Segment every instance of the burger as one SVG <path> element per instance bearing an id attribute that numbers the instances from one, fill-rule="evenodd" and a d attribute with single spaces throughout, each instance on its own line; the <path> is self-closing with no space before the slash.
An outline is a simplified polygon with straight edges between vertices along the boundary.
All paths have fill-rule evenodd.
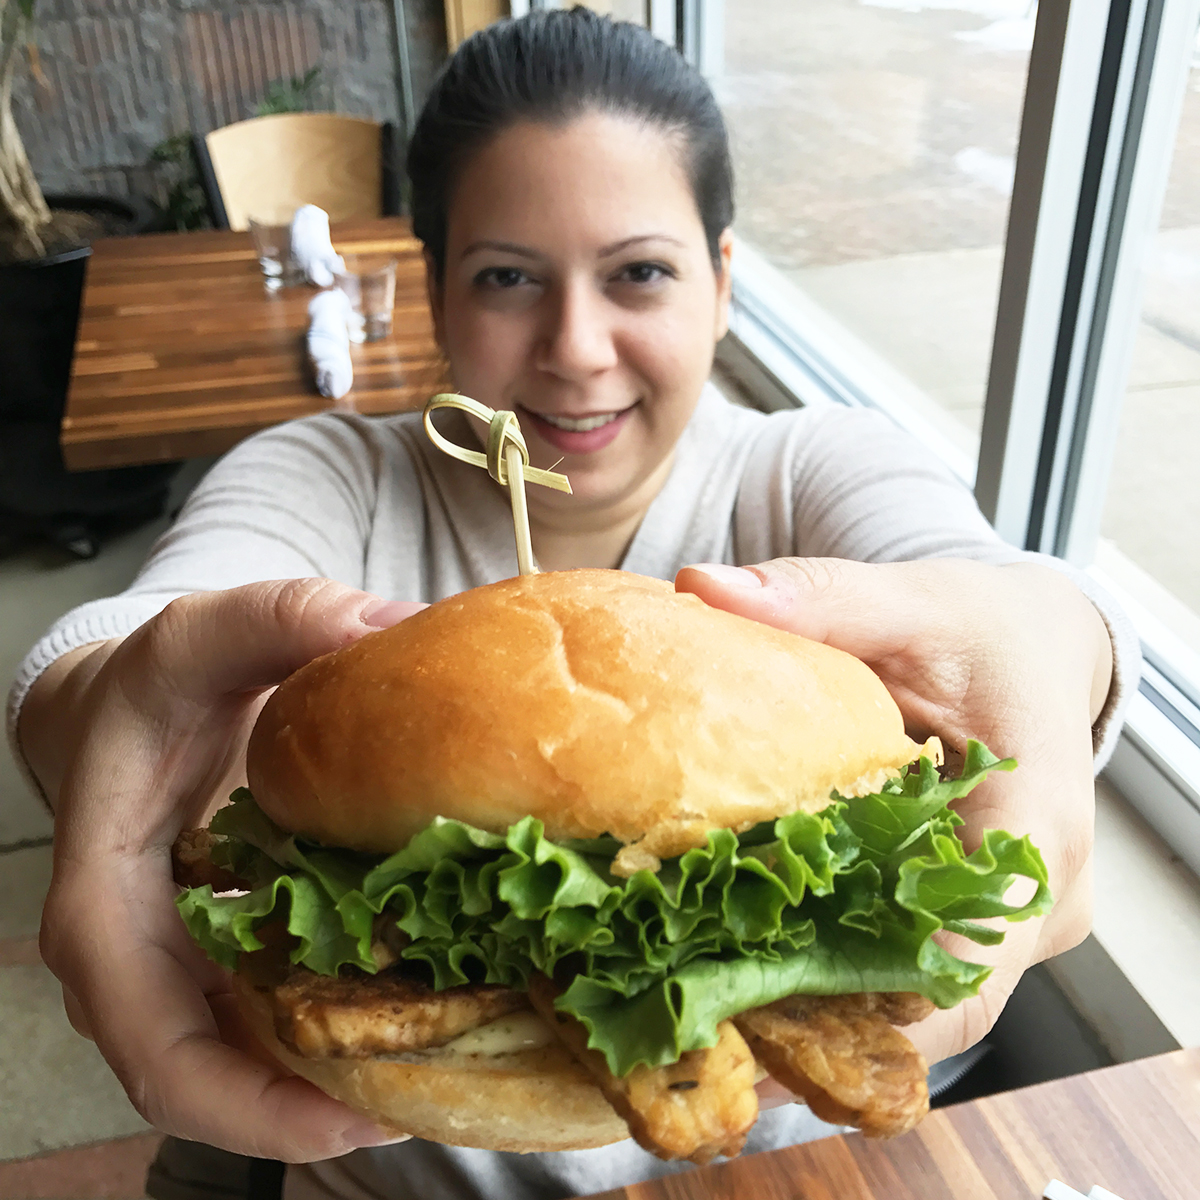
<path id="1" fill-rule="evenodd" d="M 896 1027 L 975 994 L 989 970 L 951 955 L 935 937 L 948 930 L 989 945 L 1003 936 L 981 918 L 1023 919 L 1049 910 L 1046 868 L 1029 839 L 991 830 L 966 854 L 951 804 L 1004 762 L 970 742 L 957 777 L 943 778 L 936 745 L 912 742 L 890 694 L 867 666 L 844 652 L 714 609 L 660 581 L 614 571 L 582 570 L 520 577 L 459 594 L 296 671 L 267 700 L 247 746 L 247 789 L 176 847 L 179 909 L 197 943 L 233 972 L 242 1012 L 265 1046 L 282 1064 L 388 1128 L 450 1144 L 513 1151 L 585 1149 L 632 1137 L 662 1158 L 701 1161 L 738 1152 L 758 1113 L 755 1084 L 769 1073 L 825 1119 L 884 1136 L 906 1131 L 928 1110 L 924 1060 Z M 1032 898 L 1016 906 L 1004 898 L 1018 877 L 1033 880 Z"/>

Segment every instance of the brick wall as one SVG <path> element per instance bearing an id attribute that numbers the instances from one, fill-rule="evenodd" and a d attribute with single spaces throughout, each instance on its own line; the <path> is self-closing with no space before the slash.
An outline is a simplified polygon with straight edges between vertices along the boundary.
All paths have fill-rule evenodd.
<path id="1" fill-rule="evenodd" d="M 399 118 L 393 0 L 39 0 L 36 37 L 47 87 L 40 87 L 27 71 L 19 72 L 13 108 L 40 183 L 48 192 L 97 191 L 119 196 L 132 190 L 159 196 L 162 184 L 158 169 L 148 163 L 150 149 L 167 137 L 187 131 L 204 132 L 251 115 L 269 84 L 322 68 L 310 107 L 386 120 Z M 442 0 L 404 0 L 415 95 L 418 103 L 444 54 L 445 32 Z"/>

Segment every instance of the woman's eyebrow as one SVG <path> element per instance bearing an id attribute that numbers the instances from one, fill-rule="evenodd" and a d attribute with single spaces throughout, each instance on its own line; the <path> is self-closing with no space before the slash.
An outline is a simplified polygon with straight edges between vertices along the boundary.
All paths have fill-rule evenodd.
<path id="1" fill-rule="evenodd" d="M 530 248 L 519 244 L 496 240 L 484 239 L 470 243 L 463 251 L 461 257 L 465 259 L 475 253 L 482 251 L 502 252 L 532 260 L 540 260 L 545 256 Z M 649 233 L 625 238 L 601 248 L 598 257 L 603 258 L 611 257 L 636 245 L 647 242 L 665 242 L 681 247 L 686 246 L 683 241 L 669 234 L 663 233 Z"/>
<path id="2" fill-rule="evenodd" d="M 604 258 L 613 256 L 635 245 L 646 242 L 667 242 L 680 247 L 685 247 L 685 242 L 669 234 L 663 233 L 650 233 L 626 238 L 601 248 L 599 257 Z"/>
<path id="3" fill-rule="evenodd" d="M 463 251 L 461 257 L 464 259 L 482 250 L 499 251 L 530 259 L 539 259 L 544 256 L 531 249 L 514 243 L 492 240 L 479 240 L 468 245 Z"/>

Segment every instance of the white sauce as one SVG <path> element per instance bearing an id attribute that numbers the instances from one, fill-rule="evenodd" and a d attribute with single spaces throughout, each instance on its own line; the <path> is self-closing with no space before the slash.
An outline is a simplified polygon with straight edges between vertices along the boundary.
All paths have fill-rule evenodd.
<path id="1" fill-rule="evenodd" d="M 436 1054 L 472 1055 L 493 1056 L 517 1053 L 550 1045 L 555 1039 L 555 1034 L 538 1014 L 531 1012 L 516 1012 L 469 1031 L 436 1050 Z"/>

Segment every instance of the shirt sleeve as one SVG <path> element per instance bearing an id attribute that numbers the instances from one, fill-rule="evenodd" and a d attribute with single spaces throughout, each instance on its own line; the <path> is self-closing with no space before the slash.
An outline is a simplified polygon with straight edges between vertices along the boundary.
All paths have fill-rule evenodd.
<path id="1" fill-rule="evenodd" d="M 272 428 L 241 443 L 213 467 L 190 496 L 175 522 L 154 544 L 148 558 L 129 588 L 118 595 L 85 603 L 62 616 L 32 648 L 19 667 L 7 701 L 7 731 L 12 751 L 27 780 L 37 789 L 21 755 L 15 732 L 21 705 L 40 674 L 62 655 L 91 643 L 126 636 L 183 594 L 220 590 L 262 580 L 322 576 L 362 587 L 365 553 L 377 493 L 379 448 L 368 420 L 351 415 L 324 415 Z"/>
<path id="2" fill-rule="evenodd" d="M 761 435 L 747 473 L 755 476 L 749 512 L 755 512 L 762 533 L 738 540 L 757 543 L 763 557 L 782 555 L 843 558 L 872 564 L 956 556 L 999 566 L 1024 561 L 1040 563 L 1067 575 L 1096 606 L 1112 639 L 1114 667 L 1108 698 L 1093 731 L 1095 771 L 1099 772 L 1109 761 L 1141 675 L 1141 645 L 1130 618 L 1089 574 L 1057 558 L 1018 550 L 1000 538 L 981 513 L 970 490 L 928 449 L 878 411 L 832 407 L 774 415 Z"/>

